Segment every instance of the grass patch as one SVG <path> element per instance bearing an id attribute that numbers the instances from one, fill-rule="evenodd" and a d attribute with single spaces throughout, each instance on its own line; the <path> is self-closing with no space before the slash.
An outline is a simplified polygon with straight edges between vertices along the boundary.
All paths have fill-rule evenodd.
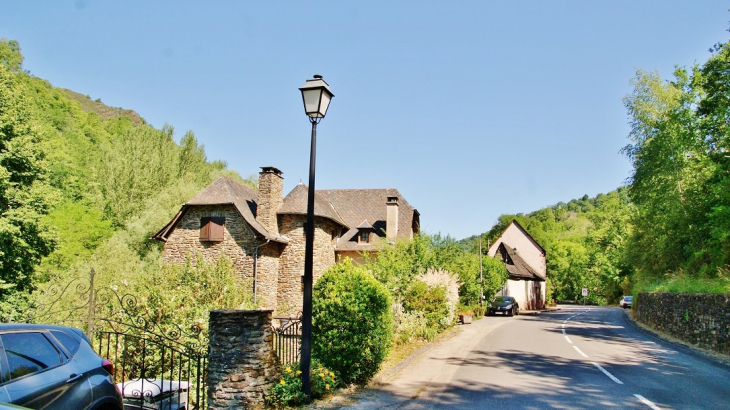
<path id="1" fill-rule="evenodd" d="M 690 293 L 721 294 L 730 293 L 730 272 L 726 269 L 719 269 L 716 277 L 701 277 L 695 276 L 683 271 L 667 274 L 662 278 L 651 280 L 638 280 L 631 291 L 635 295 L 642 292 L 657 292 Z"/>

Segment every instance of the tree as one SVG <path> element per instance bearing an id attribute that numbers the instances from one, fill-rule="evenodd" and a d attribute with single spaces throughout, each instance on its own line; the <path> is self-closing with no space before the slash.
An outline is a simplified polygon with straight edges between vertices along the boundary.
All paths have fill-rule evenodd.
<path id="1" fill-rule="evenodd" d="M 23 84 L 18 78 L 18 74 L 12 72 L 7 64 L 0 64 L 0 282 L 11 286 L 14 291 L 29 291 L 32 287 L 32 278 L 35 266 L 54 249 L 55 241 L 50 229 L 43 221 L 43 215 L 47 214 L 56 192 L 47 183 L 47 168 L 32 110 Z M 9 291 L 6 287 L 2 292 L 2 296 L 7 295 Z M 8 44 L 0 40 L 0 44 Z"/>
<path id="2" fill-rule="evenodd" d="M 18 72 L 22 70 L 23 55 L 22 57 L 19 43 L 15 40 L 8 40 L 4 37 L 0 39 L 0 64 L 4 65 L 13 72 Z"/>

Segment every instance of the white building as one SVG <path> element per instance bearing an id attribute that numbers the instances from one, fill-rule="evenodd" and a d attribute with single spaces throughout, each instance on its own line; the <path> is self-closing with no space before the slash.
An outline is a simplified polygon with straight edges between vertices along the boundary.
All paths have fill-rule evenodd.
<path id="1" fill-rule="evenodd" d="M 545 306 L 546 298 L 546 252 L 514 219 L 490 247 L 487 254 L 491 257 L 498 257 L 505 263 L 509 276 L 507 281 L 500 295 L 514 297 L 518 303 L 521 309 L 541 309 Z"/>

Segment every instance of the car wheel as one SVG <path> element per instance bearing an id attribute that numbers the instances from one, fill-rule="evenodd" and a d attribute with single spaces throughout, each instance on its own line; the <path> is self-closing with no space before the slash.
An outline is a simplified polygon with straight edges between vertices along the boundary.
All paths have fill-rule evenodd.
<path id="1" fill-rule="evenodd" d="M 514 308 L 513 308 L 511 309 L 510 309 L 509 313 L 508 311 L 509 316 L 513 316 L 514 314 Z"/>
<path id="2" fill-rule="evenodd" d="M 519 308 L 515 308 L 514 315 L 519 315 Z"/>

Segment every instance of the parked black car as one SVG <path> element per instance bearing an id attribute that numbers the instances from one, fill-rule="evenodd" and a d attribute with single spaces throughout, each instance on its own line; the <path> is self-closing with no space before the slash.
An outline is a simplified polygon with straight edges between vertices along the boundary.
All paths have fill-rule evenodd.
<path id="1" fill-rule="evenodd" d="M 80 329 L 48 325 L 16 324 L 0 324 L 0 402 L 6 402 L 34 409 L 63 410 L 85 409 L 92 410 L 119 410 L 123 408 L 121 394 L 112 379 L 113 367 L 112 363 L 96 354 L 85 334 Z"/>
<path id="2" fill-rule="evenodd" d="M 504 314 L 509 314 L 510 316 L 519 314 L 519 306 L 517 302 L 513 297 L 509 296 L 497 296 L 490 304 L 487 308 L 487 315 L 493 315 L 498 312 L 502 312 Z"/>

